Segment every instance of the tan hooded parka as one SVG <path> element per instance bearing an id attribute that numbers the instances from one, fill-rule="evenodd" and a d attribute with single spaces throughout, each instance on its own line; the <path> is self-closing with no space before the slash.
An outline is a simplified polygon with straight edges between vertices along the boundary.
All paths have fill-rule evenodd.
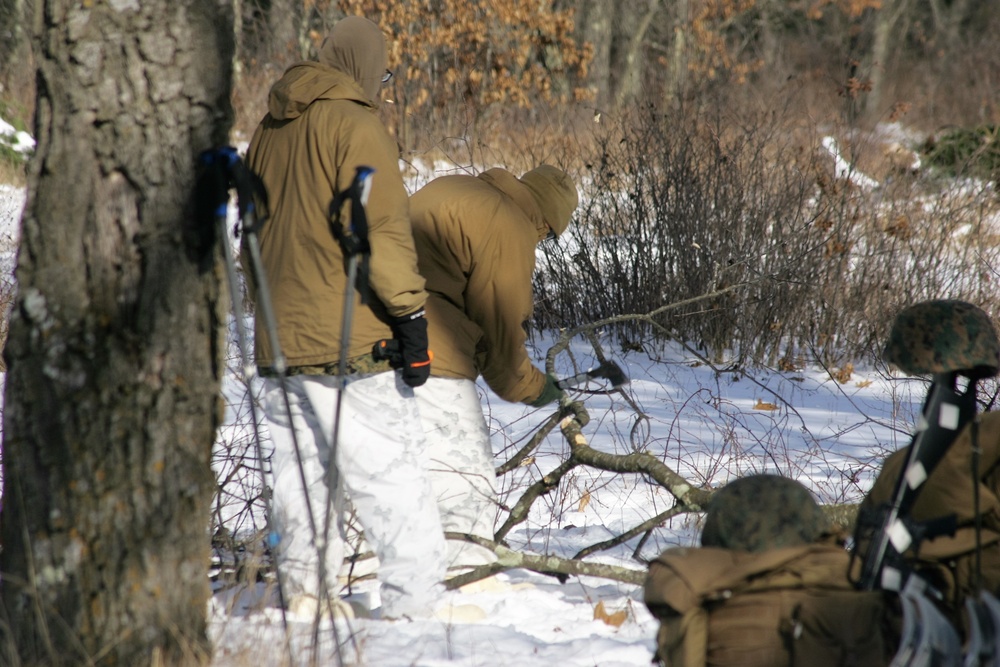
<path id="1" fill-rule="evenodd" d="M 398 166 L 398 148 L 373 111 L 387 61 L 386 40 L 376 25 L 361 17 L 348 17 L 338 22 L 320 51 L 319 62 L 301 62 L 290 66 L 270 91 L 267 114 L 253 136 L 247 156 L 250 169 L 261 178 L 268 194 L 270 214 L 259 233 L 262 257 L 278 325 L 278 337 L 289 366 L 324 366 L 339 360 L 341 326 L 346 286 L 346 264 L 340 247 L 330 230 L 329 207 L 335 195 L 349 187 L 359 165 L 375 168 L 367 208 L 371 251 L 369 284 L 378 301 L 362 306 L 357 289 L 349 288 L 355 305 L 348 355 L 350 359 L 367 359 L 376 340 L 393 336 L 386 320 L 418 311 L 425 303 L 424 279 L 419 276 L 408 215 L 407 195 Z M 272 347 L 260 316 L 256 330 L 256 360 L 265 370 L 274 363 Z M 341 214 L 341 225 L 350 224 L 349 207 Z"/>
<path id="2" fill-rule="evenodd" d="M 504 169 L 493 168 L 477 176 L 456 175 L 437 178 L 410 197 L 411 216 L 420 270 L 426 279 L 429 296 L 427 303 L 429 346 L 434 355 L 431 375 L 475 380 L 480 373 L 494 392 L 506 401 L 530 403 L 538 398 L 545 385 L 545 375 L 532 364 L 525 346 L 527 337 L 524 325 L 533 310 L 532 280 L 536 246 L 551 231 L 563 233 L 578 202 L 575 185 L 565 172 L 545 164 L 519 178 Z"/>

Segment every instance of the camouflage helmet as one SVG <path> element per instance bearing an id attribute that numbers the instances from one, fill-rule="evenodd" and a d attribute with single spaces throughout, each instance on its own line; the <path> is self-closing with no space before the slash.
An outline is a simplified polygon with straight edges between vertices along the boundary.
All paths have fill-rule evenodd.
<path id="1" fill-rule="evenodd" d="M 906 373 L 916 375 L 931 375 L 950 372 L 958 372 L 973 379 L 996 375 L 1000 366 L 1000 343 L 991 319 L 983 310 L 969 303 L 958 300 L 932 300 L 918 303 L 903 310 L 896 316 L 883 355 L 884 359 Z"/>
<path id="2" fill-rule="evenodd" d="M 776 475 L 757 474 L 735 480 L 717 491 L 709 502 L 701 538 L 702 546 L 723 548 L 749 552 L 759 552 L 771 549 L 809 544 L 814 542 L 831 526 L 808 489 L 796 480 Z"/>

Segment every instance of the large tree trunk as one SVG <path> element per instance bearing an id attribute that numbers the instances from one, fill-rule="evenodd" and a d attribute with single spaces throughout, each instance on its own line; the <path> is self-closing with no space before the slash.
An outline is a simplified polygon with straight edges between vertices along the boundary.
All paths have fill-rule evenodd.
<path id="1" fill-rule="evenodd" d="M 107 3 L 46 0 L 37 5 L 45 23 L 35 50 L 39 81 L 36 117 L 37 154 L 32 163 L 16 277 L 19 285 L 6 353 L 9 370 L 5 390 L 3 461 L 4 498 L 0 524 L 2 587 L 0 663 L 31 665 L 191 665 L 208 660 L 206 621 L 209 510 L 214 484 L 209 458 L 219 415 L 217 410 L 226 308 L 212 248 L 198 228 L 191 193 L 200 151 L 228 140 L 232 21 L 227 4 L 200 0 L 125 0 Z"/>

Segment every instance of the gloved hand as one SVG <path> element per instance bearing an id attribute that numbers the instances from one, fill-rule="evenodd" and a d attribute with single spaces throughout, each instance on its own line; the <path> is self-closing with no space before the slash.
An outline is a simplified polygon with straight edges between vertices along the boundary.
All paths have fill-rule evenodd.
<path id="1" fill-rule="evenodd" d="M 428 347 L 427 324 L 425 310 L 421 309 L 411 314 L 397 318 L 390 323 L 394 338 L 399 344 L 401 359 L 402 379 L 409 387 L 417 387 L 423 385 L 430 375 L 431 359 Z"/>
<path id="2" fill-rule="evenodd" d="M 550 374 L 546 374 L 546 380 L 540 395 L 529 404 L 533 407 L 542 407 L 558 400 L 564 395 L 564 391 L 558 387 L 556 378 Z"/>

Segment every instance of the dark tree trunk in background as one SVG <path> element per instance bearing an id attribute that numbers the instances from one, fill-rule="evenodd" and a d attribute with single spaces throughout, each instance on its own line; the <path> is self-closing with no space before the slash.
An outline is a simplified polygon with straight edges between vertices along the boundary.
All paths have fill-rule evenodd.
<path id="1" fill-rule="evenodd" d="M 204 0 L 119 0 L 112 2 L 40 0 L 36 7 L 44 23 L 35 50 L 39 84 L 36 111 L 37 155 L 32 162 L 17 271 L 19 290 L 5 354 L 8 362 L 4 415 L 0 638 L 0 663 L 30 665 L 192 665 L 208 661 L 206 622 L 209 511 L 214 485 L 209 456 L 220 415 L 218 404 L 226 304 L 216 270 L 215 251 L 196 239 L 191 193 L 200 151 L 228 141 L 232 21 L 228 4 Z"/>
<path id="2" fill-rule="evenodd" d="M 937 35 L 945 51 L 956 53 L 961 51 L 961 41 L 963 34 L 962 25 L 969 17 L 976 5 L 982 6 L 981 4 L 967 0 L 930 0 L 929 4 L 932 21 L 932 33 Z"/>
<path id="3" fill-rule="evenodd" d="M 664 85 L 663 96 L 665 108 L 671 108 L 685 90 L 688 82 L 687 70 L 688 34 L 689 15 L 690 11 L 689 0 L 676 0 L 666 13 L 668 17 L 665 23 L 670 26 L 670 56 Z"/>
<path id="4" fill-rule="evenodd" d="M 303 12 L 303 2 L 299 0 L 270 0 L 267 20 L 270 31 L 275 60 L 279 63 L 287 64 L 304 58 L 300 41 Z"/>
<path id="5" fill-rule="evenodd" d="M 905 36 L 899 29 L 907 13 L 911 11 L 909 0 L 886 0 L 873 18 L 873 30 L 871 51 L 864 60 L 863 66 L 870 80 L 870 90 L 864 98 L 864 112 L 869 119 L 874 120 L 885 115 L 890 101 L 885 99 L 887 84 L 887 76 L 890 72 L 892 54 L 898 51 Z"/>
<path id="6" fill-rule="evenodd" d="M 643 51 L 643 44 L 652 20 L 660 10 L 660 0 L 644 0 L 635 4 L 629 11 L 619 11 L 614 22 L 613 43 L 611 54 L 611 69 L 615 76 L 612 82 L 612 92 L 615 108 L 620 109 L 639 98 L 644 86 L 643 77 L 645 62 Z"/>
<path id="7" fill-rule="evenodd" d="M 12 56 L 22 49 L 27 41 L 27 35 L 25 34 L 26 22 L 25 0 L 0 0 L 0 65 L 6 74 L 12 62 Z"/>
<path id="8" fill-rule="evenodd" d="M 615 0 L 579 0 L 576 4 L 575 29 L 580 43 L 587 42 L 593 46 L 593 58 L 590 64 L 587 81 L 595 94 L 594 104 L 599 109 L 605 109 L 610 102 L 611 74 L 612 23 L 616 13 L 626 10 Z"/>
<path id="9" fill-rule="evenodd" d="M 268 64 L 279 74 L 287 66 L 303 58 L 301 39 L 303 26 L 304 4 L 302 0 L 231 0 L 236 19 L 235 37 L 237 44 L 237 57 L 243 65 L 252 70 L 261 65 Z"/>

